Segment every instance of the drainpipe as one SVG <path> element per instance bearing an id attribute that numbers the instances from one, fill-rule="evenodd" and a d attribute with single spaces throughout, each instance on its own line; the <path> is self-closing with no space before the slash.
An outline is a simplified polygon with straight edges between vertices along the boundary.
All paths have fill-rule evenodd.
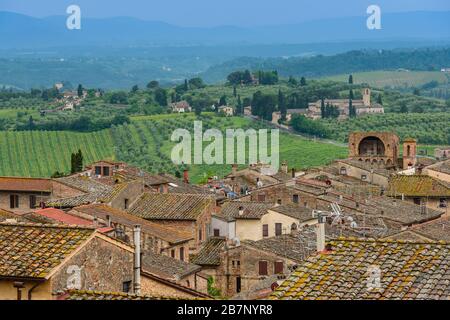
<path id="1" fill-rule="evenodd" d="M 135 248 L 134 259 L 134 293 L 139 295 L 141 291 L 141 278 L 140 280 L 141 274 L 141 238 L 140 240 L 141 234 L 141 226 L 139 225 L 135 225 L 133 230 L 134 236 L 134 244 Z"/>
<path id="2" fill-rule="evenodd" d="M 28 294 L 28 300 L 32 300 L 32 293 L 34 289 L 38 287 L 41 283 L 39 282 L 37 283 L 29 289 Z"/>

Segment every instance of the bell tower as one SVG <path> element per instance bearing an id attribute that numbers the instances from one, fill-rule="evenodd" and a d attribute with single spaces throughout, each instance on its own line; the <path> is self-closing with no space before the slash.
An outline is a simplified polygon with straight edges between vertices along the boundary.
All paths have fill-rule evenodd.
<path id="1" fill-rule="evenodd" d="M 369 88 L 365 88 L 362 90 L 363 102 L 364 106 L 369 107 L 371 106 L 371 89 Z"/>
<path id="2" fill-rule="evenodd" d="M 417 161 L 416 154 L 416 149 L 417 143 L 416 139 L 408 138 L 404 140 L 403 145 L 403 169 L 413 168 L 416 164 L 416 159 Z"/>

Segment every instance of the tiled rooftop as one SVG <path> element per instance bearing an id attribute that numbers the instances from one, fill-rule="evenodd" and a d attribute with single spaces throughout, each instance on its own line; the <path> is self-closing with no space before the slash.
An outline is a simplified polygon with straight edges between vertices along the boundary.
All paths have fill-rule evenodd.
<path id="1" fill-rule="evenodd" d="M 163 296 L 138 295 L 119 292 L 103 292 L 99 291 L 77 290 L 70 290 L 65 294 L 59 297 L 60 300 L 175 300 L 179 299 L 175 297 Z"/>
<path id="2" fill-rule="evenodd" d="M 425 196 L 432 197 L 450 197 L 450 184 L 439 180 L 429 176 L 423 175 L 399 175 L 391 177 L 389 184 L 389 188 L 388 193 L 391 196 L 400 196 L 403 194 L 406 196 L 412 196 L 421 197 Z"/>
<path id="3" fill-rule="evenodd" d="M 32 178 L 16 177 L 0 177 L 0 191 L 18 191 L 39 192 L 43 192 L 50 193 L 52 190 L 52 181 L 49 179 Z"/>
<path id="4" fill-rule="evenodd" d="M 450 299 L 450 244 L 418 242 L 361 240 L 349 238 L 330 241 L 331 251 L 313 256 L 299 266 L 294 273 L 277 288 L 272 295 L 272 299 L 401 299 L 405 300 L 416 299 Z"/>
<path id="5" fill-rule="evenodd" d="M 91 226 L 93 225 L 92 221 L 87 220 L 76 216 L 71 215 L 62 210 L 54 208 L 47 208 L 43 209 L 39 209 L 32 212 L 24 215 L 25 218 L 31 221 L 42 223 L 52 223 L 50 224 L 59 223 L 69 225 L 87 226 Z"/>
<path id="6" fill-rule="evenodd" d="M 221 207 L 220 216 L 222 216 L 228 220 L 241 219 L 259 219 L 266 214 L 268 209 L 273 206 L 270 204 L 255 202 L 233 201 L 229 201 L 224 203 Z M 242 208 L 242 214 L 240 214 L 240 208 Z"/>
<path id="7" fill-rule="evenodd" d="M 190 263 L 178 260 L 165 255 L 157 254 L 150 252 L 145 252 L 142 258 L 142 270 L 170 280 L 178 281 L 181 278 L 200 270 L 201 268 L 200 266 Z"/>
<path id="8" fill-rule="evenodd" d="M 158 238 L 169 242 L 170 243 L 178 243 L 188 241 L 192 238 L 191 234 L 187 232 L 179 230 L 173 227 L 157 224 L 121 210 L 113 208 L 104 204 L 91 204 L 73 208 L 74 211 L 96 217 L 106 221 L 109 214 L 113 222 L 118 223 L 132 227 L 137 224 L 141 225 L 142 231 L 150 235 L 156 236 Z"/>
<path id="9" fill-rule="evenodd" d="M 85 242 L 95 231 L 89 228 L 47 225 L 17 224 L 0 223 L 0 277 L 21 277 L 44 278 L 68 256 L 77 248 Z"/>
<path id="10" fill-rule="evenodd" d="M 202 247 L 196 255 L 192 255 L 190 258 L 191 263 L 203 266 L 216 266 L 220 265 L 220 253 L 225 243 L 225 238 L 219 237 L 211 237 Z"/>
<path id="11" fill-rule="evenodd" d="M 303 222 L 308 221 L 313 219 L 312 214 L 312 209 L 292 203 L 288 203 L 290 204 L 279 205 L 281 206 L 275 206 L 269 210 L 274 211 L 293 218 L 297 219 L 301 222 Z"/>
<path id="12" fill-rule="evenodd" d="M 145 219 L 176 220 L 196 220 L 197 218 L 207 207 L 215 202 L 214 198 L 206 195 L 190 194 L 177 194 L 145 193 L 136 201 L 128 211 L 130 213 Z"/>

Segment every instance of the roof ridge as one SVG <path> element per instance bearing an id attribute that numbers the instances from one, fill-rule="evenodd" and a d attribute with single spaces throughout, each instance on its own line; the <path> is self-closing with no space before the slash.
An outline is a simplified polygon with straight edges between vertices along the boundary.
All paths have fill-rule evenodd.
<path id="1" fill-rule="evenodd" d="M 64 229 L 83 229 L 95 231 L 97 229 L 96 228 L 92 226 L 70 225 L 53 223 L 49 224 L 40 223 L 22 222 L 14 222 L 6 221 L 7 220 L 0 222 L 0 226 L 6 226 L 27 227 L 45 228 Z"/>
<path id="2" fill-rule="evenodd" d="M 388 239 L 380 239 L 368 238 L 346 237 L 338 237 L 340 238 L 335 238 L 328 241 L 327 242 L 355 242 L 378 243 L 392 243 L 407 244 L 411 244 L 438 245 L 450 245 L 450 242 L 442 241 L 443 240 L 435 241 L 424 241 L 410 240 Z M 402 230 L 405 231 L 410 231 L 410 229 L 405 229 L 407 230 Z"/>

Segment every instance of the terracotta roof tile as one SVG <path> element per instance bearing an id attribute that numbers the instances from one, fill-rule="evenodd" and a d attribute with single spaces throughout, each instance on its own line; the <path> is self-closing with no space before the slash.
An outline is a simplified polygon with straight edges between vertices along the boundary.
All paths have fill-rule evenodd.
<path id="1" fill-rule="evenodd" d="M 200 270 L 202 268 L 199 266 L 191 263 L 178 260 L 165 255 L 152 253 L 147 251 L 142 257 L 142 270 L 170 280 L 177 281 L 181 278 Z"/>
<path id="2" fill-rule="evenodd" d="M 89 228 L 49 225 L 0 223 L 0 277 L 21 277 L 44 278 L 68 256 L 77 248 L 85 242 L 96 230 Z"/>
<path id="3" fill-rule="evenodd" d="M 106 221 L 108 215 L 110 216 L 113 222 L 118 223 L 132 227 L 136 224 L 141 225 L 142 231 L 148 234 L 152 235 L 169 242 L 170 243 L 178 243 L 188 241 L 192 239 L 192 235 L 187 232 L 179 230 L 173 227 L 157 224 L 134 215 L 122 210 L 116 209 L 104 204 L 91 204 L 73 208 L 74 211 L 78 212 L 102 219 Z"/>
<path id="4" fill-rule="evenodd" d="M 46 192 L 50 193 L 52 190 L 52 181 L 49 179 L 32 178 L 14 177 L 0 177 L 0 191 L 11 191 Z"/>
<path id="5" fill-rule="evenodd" d="M 190 258 L 191 263 L 203 266 L 216 266 L 220 265 L 220 253 L 225 243 L 225 238 L 219 237 L 211 237 L 202 247 L 196 255 L 192 255 Z"/>
<path id="6" fill-rule="evenodd" d="M 271 299 L 395 299 L 409 300 L 414 299 L 450 299 L 450 244 L 444 243 L 413 242 L 386 240 L 384 241 L 349 238 L 330 241 L 332 251 L 316 255 L 309 258 L 297 268 L 295 272 L 280 285 L 272 294 Z"/>
<path id="7" fill-rule="evenodd" d="M 199 215 L 209 206 L 216 202 L 213 197 L 205 195 L 194 194 L 177 194 L 145 193 L 136 201 L 128 211 L 131 214 L 147 219 L 176 220 L 196 220 Z"/>
<path id="8" fill-rule="evenodd" d="M 389 187 L 388 194 L 392 196 L 400 196 L 402 193 L 406 196 L 415 196 L 420 197 L 424 196 L 433 197 L 450 197 L 450 184 L 446 183 L 442 181 L 429 176 L 421 175 L 399 175 L 391 177 L 389 183 Z"/>

